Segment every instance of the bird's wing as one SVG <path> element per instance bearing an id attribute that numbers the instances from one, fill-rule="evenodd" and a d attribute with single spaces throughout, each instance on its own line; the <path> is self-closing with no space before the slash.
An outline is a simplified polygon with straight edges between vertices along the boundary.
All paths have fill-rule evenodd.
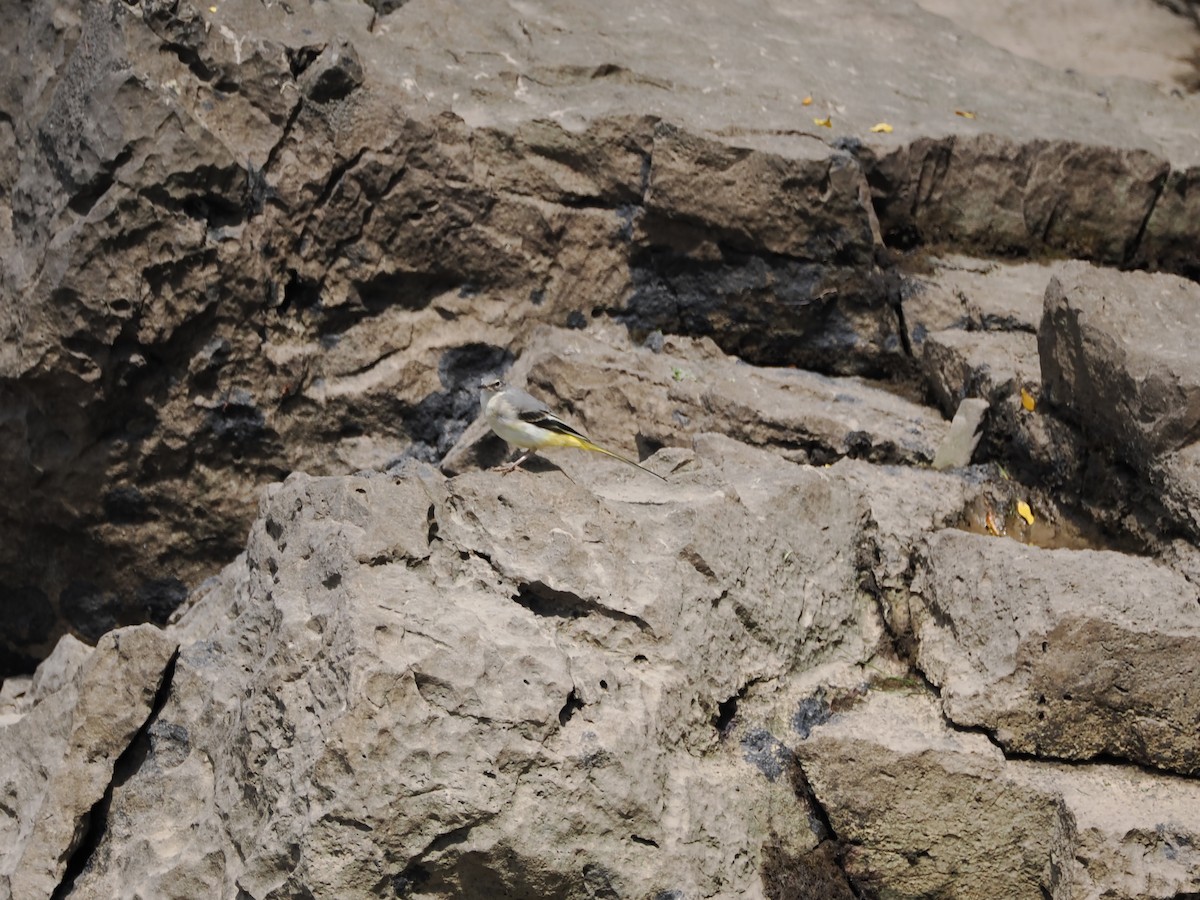
<path id="1" fill-rule="evenodd" d="M 508 388 L 501 395 L 517 416 L 524 418 L 526 414 L 537 413 L 549 413 L 549 407 L 543 402 L 524 391 L 516 388 Z"/>
<path id="2" fill-rule="evenodd" d="M 517 389 L 510 389 L 506 396 L 520 420 L 546 429 L 554 432 L 573 435 L 584 440 L 589 440 L 586 436 L 566 423 L 550 411 L 546 404 L 525 392 Z"/>

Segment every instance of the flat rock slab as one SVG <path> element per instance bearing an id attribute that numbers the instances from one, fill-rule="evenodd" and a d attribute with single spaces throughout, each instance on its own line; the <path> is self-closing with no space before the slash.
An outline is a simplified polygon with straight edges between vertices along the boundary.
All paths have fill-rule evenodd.
<path id="1" fill-rule="evenodd" d="M 1005 749 L 1042 756 L 1084 760 L 1105 754 L 1188 775 L 1200 772 L 1200 752 L 1193 727 L 1200 713 L 1200 591 L 1182 575 L 1148 559 L 1101 551 L 1044 550 L 1027 546 L 1016 553 L 1010 542 L 948 529 L 930 537 L 911 584 L 919 606 L 912 612 L 917 665 L 941 691 L 947 717 L 957 725 L 986 728 Z"/>
<path id="2" fill-rule="evenodd" d="M 835 831 L 848 842 L 847 867 L 852 875 L 889 896 L 983 898 L 1006 897 L 1167 898 L 1195 891 L 1200 884 L 1200 788 L 1193 780 L 1111 766 L 1071 766 L 1007 760 L 983 735 L 953 730 L 944 723 L 936 699 L 917 690 L 909 693 L 872 691 L 862 702 L 811 728 L 808 738 L 794 743 L 796 754 Z"/>
<path id="3" fill-rule="evenodd" d="M 1066 266 L 1048 285 L 1038 338 L 1043 380 L 1047 394 L 1097 441 L 1112 445 L 1136 468 L 1144 470 L 1152 459 L 1198 440 L 1200 431 L 1200 286 L 1175 276 L 1134 272 L 1122 273 L 1077 263 Z"/>
<path id="4" fill-rule="evenodd" d="M 744 443 L 774 450 L 790 461 L 823 464 L 848 456 L 879 462 L 929 463 L 950 426 L 937 412 L 855 377 L 829 377 L 802 370 L 752 366 L 720 352 L 710 341 L 666 336 L 651 342 L 653 347 L 633 345 L 621 330 L 596 328 L 583 332 L 542 327 L 530 336 L 530 349 L 506 377 L 536 395 L 594 440 L 635 457 L 633 446 L 651 448 L 689 443 L 694 435 L 717 431 Z M 470 427 L 443 466 L 454 473 L 499 460 L 497 441 L 481 418 Z M 556 461 L 565 455 L 550 453 Z"/>
<path id="5" fill-rule="evenodd" d="M 409 3 L 378 23 L 379 38 L 363 55 L 378 78 L 401 84 L 411 101 L 451 109 L 473 126 L 511 128 L 514 122 L 547 117 L 574 131 L 603 116 L 635 110 L 728 143 L 787 158 L 806 156 L 815 142 L 863 150 L 883 233 L 1009 253 L 1054 250 L 1120 263 L 1134 257 L 1174 268 L 1190 266 L 1187 242 L 1195 243 L 1199 154 L 1191 137 L 1200 102 L 1194 96 L 1167 97 L 1146 83 L 1100 80 L 1052 69 L 1008 53 L 946 19 L 906 2 L 812 0 L 800 7 L 761 0 L 742 8 L 744 27 L 731 31 L 721 4 L 617 3 L 600 12 L 585 8 L 527 11 L 519 23 L 489 20 L 487 12 Z M 870 131 L 881 122 L 894 127 L 890 135 Z"/>

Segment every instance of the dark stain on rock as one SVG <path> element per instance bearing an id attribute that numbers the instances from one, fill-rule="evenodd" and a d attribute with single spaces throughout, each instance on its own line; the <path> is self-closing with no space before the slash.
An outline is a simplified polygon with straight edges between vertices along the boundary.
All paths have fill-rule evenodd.
<path id="1" fill-rule="evenodd" d="M 887 376 L 908 368 L 889 302 L 890 281 L 887 274 L 769 254 L 750 254 L 723 248 L 720 260 L 698 260 L 664 247 L 635 250 L 630 264 L 633 292 L 624 311 L 616 316 L 637 337 L 656 331 L 711 337 L 724 350 L 760 365 L 794 365 L 825 373 Z"/>
<path id="2" fill-rule="evenodd" d="M 144 522 L 152 518 L 149 501 L 138 488 L 128 485 L 121 485 L 106 492 L 102 498 L 102 506 L 106 520 L 114 524 L 130 524 Z"/>
<path id="3" fill-rule="evenodd" d="M 118 624 L 120 603 L 115 595 L 86 580 L 76 580 L 69 583 L 61 592 L 59 598 L 59 608 L 68 625 L 85 639 L 93 643 Z"/>
<path id="4" fill-rule="evenodd" d="M 219 442 L 239 448 L 249 448 L 262 442 L 266 435 L 266 427 L 264 415 L 255 404 L 252 395 L 242 389 L 235 389 L 217 406 L 209 413 L 207 425 L 212 434 Z"/>
<path id="5" fill-rule="evenodd" d="M 773 783 L 793 764 L 793 754 L 784 744 L 763 728 L 749 730 L 742 739 L 741 744 L 744 760 L 756 768 Z"/>
<path id="6" fill-rule="evenodd" d="M 831 718 L 831 711 L 829 705 L 823 697 L 818 695 L 801 700 L 791 720 L 791 725 L 793 729 L 802 739 L 807 740 L 810 736 L 813 728 L 826 722 Z"/>
<path id="7" fill-rule="evenodd" d="M 400 416 L 413 443 L 405 456 L 431 462 L 439 461 L 453 446 L 466 428 L 479 415 L 478 384 L 483 375 L 502 372 L 512 365 L 513 357 L 507 349 L 483 343 L 474 343 L 446 350 L 439 362 L 439 379 L 444 389 L 430 394 L 414 406 L 403 409 Z"/>
<path id="8" fill-rule="evenodd" d="M 147 581 L 136 589 L 134 608 L 141 611 L 145 616 L 145 620 L 158 625 L 165 625 L 170 616 L 187 597 L 188 589 L 181 580 L 173 576 L 168 576 Z"/>
<path id="9" fill-rule="evenodd" d="M 157 721 L 149 729 L 150 754 L 161 769 L 171 769 L 181 764 L 190 753 L 190 736 L 187 728 L 181 724 Z"/>

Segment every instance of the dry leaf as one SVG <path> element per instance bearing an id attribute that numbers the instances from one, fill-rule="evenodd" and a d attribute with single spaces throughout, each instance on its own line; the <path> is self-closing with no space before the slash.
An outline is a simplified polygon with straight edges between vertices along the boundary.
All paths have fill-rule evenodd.
<path id="1" fill-rule="evenodd" d="M 806 96 L 802 101 L 802 106 L 808 106 L 812 104 L 813 100 L 812 96 Z"/>
<path id="2" fill-rule="evenodd" d="M 1000 536 L 1003 534 L 1003 530 L 998 525 L 992 510 L 988 508 L 985 518 L 985 524 L 988 531 L 994 536 Z"/>
<path id="3" fill-rule="evenodd" d="M 823 119 L 814 118 L 813 121 L 815 125 L 827 128 L 831 128 L 832 126 L 831 117 L 827 117 Z"/>
<path id="4" fill-rule="evenodd" d="M 970 111 L 962 110 L 955 110 L 955 115 L 965 118 L 970 119 L 975 119 L 976 117 L 975 113 Z"/>
<path id="5" fill-rule="evenodd" d="M 1025 410 L 1031 412 L 1035 410 L 1036 404 L 1036 398 L 1028 391 L 1023 386 L 1020 392 L 1021 402 L 1022 405 Z"/>
<path id="6" fill-rule="evenodd" d="M 1018 501 L 1016 505 L 1016 510 L 1018 514 L 1028 525 L 1032 525 L 1034 521 L 1034 516 L 1028 504 L 1024 501 Z"/>
<path id="7" fill-rule="evenodd" d="M 871 133 L 893 133 L 893 126 L 887 123 L 879 123 L 869 129 Z"/>

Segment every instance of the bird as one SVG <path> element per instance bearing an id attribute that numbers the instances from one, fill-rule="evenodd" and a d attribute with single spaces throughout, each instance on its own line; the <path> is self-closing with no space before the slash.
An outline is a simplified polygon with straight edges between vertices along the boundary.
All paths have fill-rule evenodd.
<path id="1" fill-rule="evenodd" d="M 552 413 L 546 404 L 524 391 L 507 385 L 501 379 L 485 378 L 480 383 L 480 403 L 483 414 L 492 430 L 506 442 L 527 452 L 514 462 L 497 468 L 507 474 L 515 470 L 539 450 L 549 447 L 570 447 L 601 453 L 626 463 L 665 481 L 663 476 L 622 455 L 599 445 Z"/>

